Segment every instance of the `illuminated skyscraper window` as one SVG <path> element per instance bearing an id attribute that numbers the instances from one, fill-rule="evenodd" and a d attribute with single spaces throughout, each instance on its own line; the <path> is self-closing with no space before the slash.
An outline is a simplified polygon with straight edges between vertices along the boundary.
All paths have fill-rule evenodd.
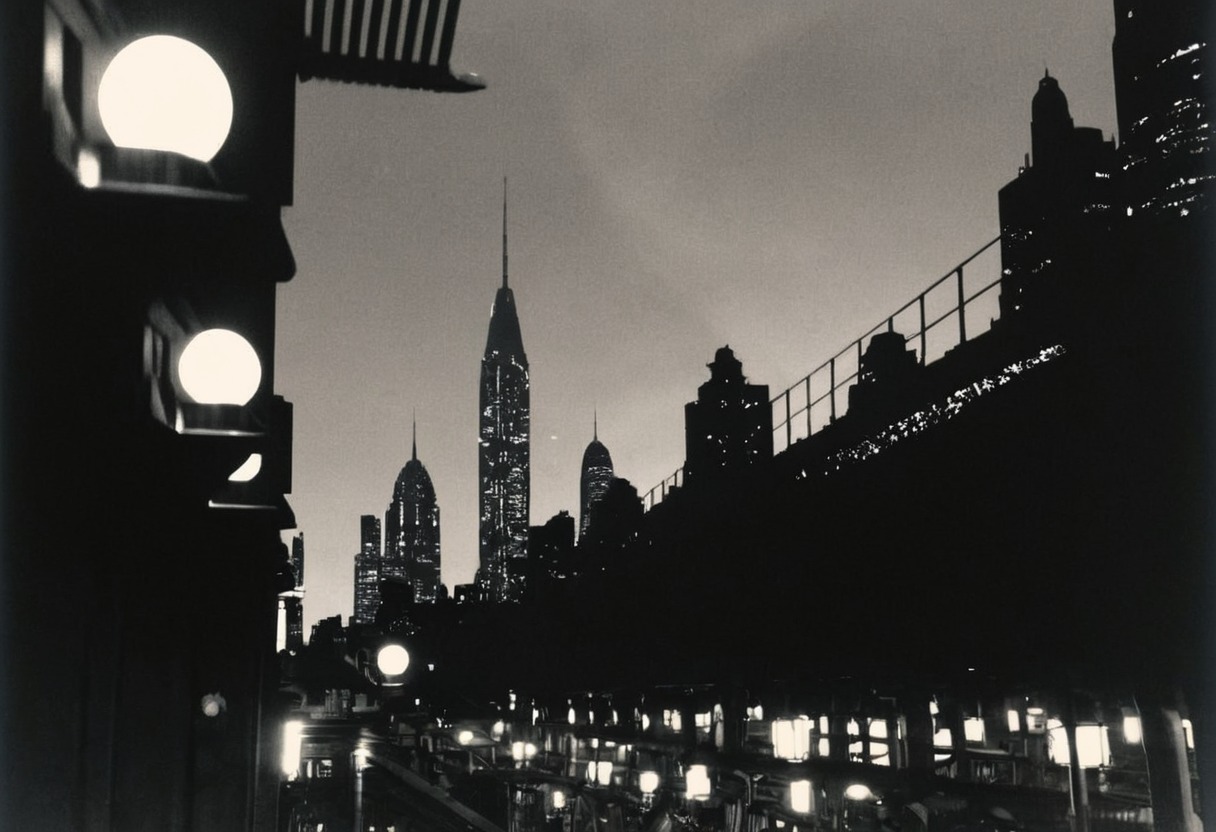
<path id="1" fill-rule="evenodd" d="M 379 581 L 381 574 L 381 528 L 380 521 L 375 515 L 363 515 L 360 520 L 361 540 L 360 549 L 355 559 L 353 619 L 360 622 L 367 623 L 373 622 L 380 603 Z"/>

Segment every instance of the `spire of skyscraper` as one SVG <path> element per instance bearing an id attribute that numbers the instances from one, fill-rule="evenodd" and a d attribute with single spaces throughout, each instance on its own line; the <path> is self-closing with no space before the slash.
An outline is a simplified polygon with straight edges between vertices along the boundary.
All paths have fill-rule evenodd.
<path id="1" fill-rule="evenodd" d="M 529 373 L 513 292 L 508 284 L 507 261 L 506 182 L 504 177 L 503 230 L 503 279 L 494 302 L 481 369 L 479 449 L 480 515 L 480 565 L 477 579 L 482 597 L 495 601 L 517 600 L 522 595 L 527 549 L 530 496 L 530 420 Z"/>
<path id="2" fill-rule="evenodd" d="M 412 421 L 412 440 L 411 461 L 417 461 L 416 421 L 416 411 L 414 411 Z"/>
<path id="3" fill-rule="evenodd" d="M 593 507 L 602 500 L 614 475 L 613 464 L 609 451 L 598 439 L 598 413 L 593 410 L 593 439 L 586 448 L 583 456 L 580 477 L 580 500 L 579 541 L 583 539 L 590 524 Z"/>
<path id="4" fill-rule="evenodd" d="M 504 175 L 503 184 L 503 240 L 502 251 L 503 265 L 502 270 L 503 288 L 508 288 L 508 238 L 507 215 L 507 179 Z"/>

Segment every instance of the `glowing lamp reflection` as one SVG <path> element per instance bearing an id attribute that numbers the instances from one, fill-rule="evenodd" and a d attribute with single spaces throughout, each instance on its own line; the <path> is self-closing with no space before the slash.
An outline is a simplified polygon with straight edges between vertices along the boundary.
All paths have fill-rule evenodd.
<path id="1" fill-rule="evenodd" d="M 706 765 L 697 764 L 689 766 L 685 776 L 686 794 L 687 799 L 708 799 L 712 793 L 712 786 Z"/>
<path id="2" fill-rule="evenodd" d="M 259 453 L 253 453 L 227 478 L 232 482 L 248 482 L 255 478 L 261 470 L 263 456 Z"/>
<path id="3" fill-rule="evenodd" d="M 301 753 L 303 722 L 298 720 L 294 720 L 284 723 L 283 730 L 281 760 L 281 771 L 286 778 L 294 780 L 298 775 Z"/>
<path id="4" fill-rule="evenodd" d="M 639 789 L 644 794 L 653 794 L 658 788 L 660 781 L 660 777 L 658 773 L 654 771 L 643 771 L 639 773 Z"/>
<path id="5" fill-rule="evenodd" d="M 403 674 L 409 666 L 409 655 L 407 650 L 399 644 L 390 644 L 381 648 L 377 654 L 376 661 L 377 666 L 382 673 L 388 676 L 395 676 Z"/>
<path id="6" fill-rule="evenodd" d="M 457 735 L 457 742 L 462 745 L 467 745 L 473 741 L 474 737 L 473 731 L 467 729 L 460 731 Z"/>
<path id="7" fill-rule="evenodd" d="M 209 54 L 191 42 L 173 36 L 155 35 L 136 40 L 121 50 L 106 68 L 98 88 L 98 105 L 103 126 L 112 142 L 121 147 L 171 151 L 206 162 L 212 159 L 227 139 L 233 119 L 232 94 L 223 71 Z"/>
<path id="8" fill-rule="evenodd" d="M 796 813 L 803 814 L 809 814 L 812 809 L 812 801 L 811 780 L 804 780 L 790 781 L 789 789 L 791 810 Z"/>
<path id="9" fill-rule="evenodd" d="M 244 405 L 255 395 L 261 383 L 261 362 L 256 352 L 247 340 L 237 333 L 224 329 L 208 329 L 194 336 L 184 348 L 178 363 L 178 373 L 185 392 L 196 402 L 202 404 L 227 404 Z"/>
<path id="10" fill-rule="evenodd" d="M 849 785 L 845 790 L 844 795 L 847 799 L 855 801 L 866 801 L 872 798 L 873 794 L 870 788 L 864 784 L 856 783 Z"/>

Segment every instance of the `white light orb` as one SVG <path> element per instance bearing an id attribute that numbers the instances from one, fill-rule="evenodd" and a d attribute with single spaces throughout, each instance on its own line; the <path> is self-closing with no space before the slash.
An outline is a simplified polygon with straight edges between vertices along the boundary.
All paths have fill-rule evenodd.
<path id="1" fill-rule="evenodd" d="M 251 453 L 247 459 L 228 477 L 229 481 L 234 482 L 248 482 L 255 478 L 261 470 L 263 456 L 259 453 Z"/>
<path id="2" fill-rule="evenodd" d="M 254 395 L 260 386 L 262 373 L 261 362 L 256 352 L 247 340 L 237 333 L 224 329 L 208 329 L 194 336 L 183 350 L 177 366 L 182 385 L 188 395 L 200 404 L 228 404 L 245 405 Z"/>
<path id="3" fill-rule="evenodd" d="M 858 783 L 853 783 L 845 789 L 844 796 L 850 800 L 859 801 L 867 801 L 873 797 L 873 793 L 869 787 L 864 784 Z"/>
<path id="4" fill-rule="evenodd" d="M 644 794 L 653 794 L 658 788 L 660 781 L 660 777 L 658 773 L 654 771 L 643 771 L 639 773 L 639 789 Z"/>
<path id="5" fill-rule="evenodd" d="M 462 745 L 467 745 L 473 741 L 474 737 L 473 731 L 465 729 L 459 732 L 457 738 L 458 743 Z"/>
<path id="6" fill-rule="evenodd" d="M 381 672 L 389 676 L 402 675 L 408 667 L 410 659 L 408 652 L 404 647 L 398 644 L 390 644 L 381 648 L 377 654 L 376 663 Z"/>
<path id="7" fill-rule="evenodd" d="M 206 162 L 213 158 L 228 137 L 233 117 L 233 101 L 228 81 L 217 63 L 207 52 L 187 40 L 167 35 L 156 35 L 139 39 L 124 47 L 113 59 L 103 74 L 98 91 L 98 102 L 102 123 L 112 142 L 119 147 L 172 151 Z"/>

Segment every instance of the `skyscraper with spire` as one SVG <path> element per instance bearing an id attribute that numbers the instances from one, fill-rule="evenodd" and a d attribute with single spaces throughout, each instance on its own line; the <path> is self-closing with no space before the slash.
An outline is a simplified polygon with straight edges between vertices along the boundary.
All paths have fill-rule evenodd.
<path id="1" fill-rule="evenodd" d="M 433 484 L 425 467 L 417 457 L 416 423 L 413 430 L 411 458 L 401 470 L 395 483 L 392 501 L 385 517 L 385 553 L 382 577 L 403 579 L 412 586 L 415 602 L 432 603 L 440 598 L 440 538 L 439 509 Z"/>
<path id="2" fill-rule="evenodd" d="M 612 459 L 607 448 L 598 439 L 598 416 L 593 420 L 593 439 L 586 448 L 582 460 L 580 483 L 580 503 L 579 536 L 580 542 L 585 535 L 590 521 L 593 506 L 603 498 L 614 475 Z"/>
<path id="3" fill-rule="evenodd" d="M 480 487 L 480 563 L 477 575 L 478 590 L 484 599 L 497 602 L 520 600 L 526 573 L 530 494 L 530 412 L 529 373 L 514 296 L 508 281 L 506 182 L 504 178 L 502 283 L 494 301 L 480 375 L 479 483 Z"/>

